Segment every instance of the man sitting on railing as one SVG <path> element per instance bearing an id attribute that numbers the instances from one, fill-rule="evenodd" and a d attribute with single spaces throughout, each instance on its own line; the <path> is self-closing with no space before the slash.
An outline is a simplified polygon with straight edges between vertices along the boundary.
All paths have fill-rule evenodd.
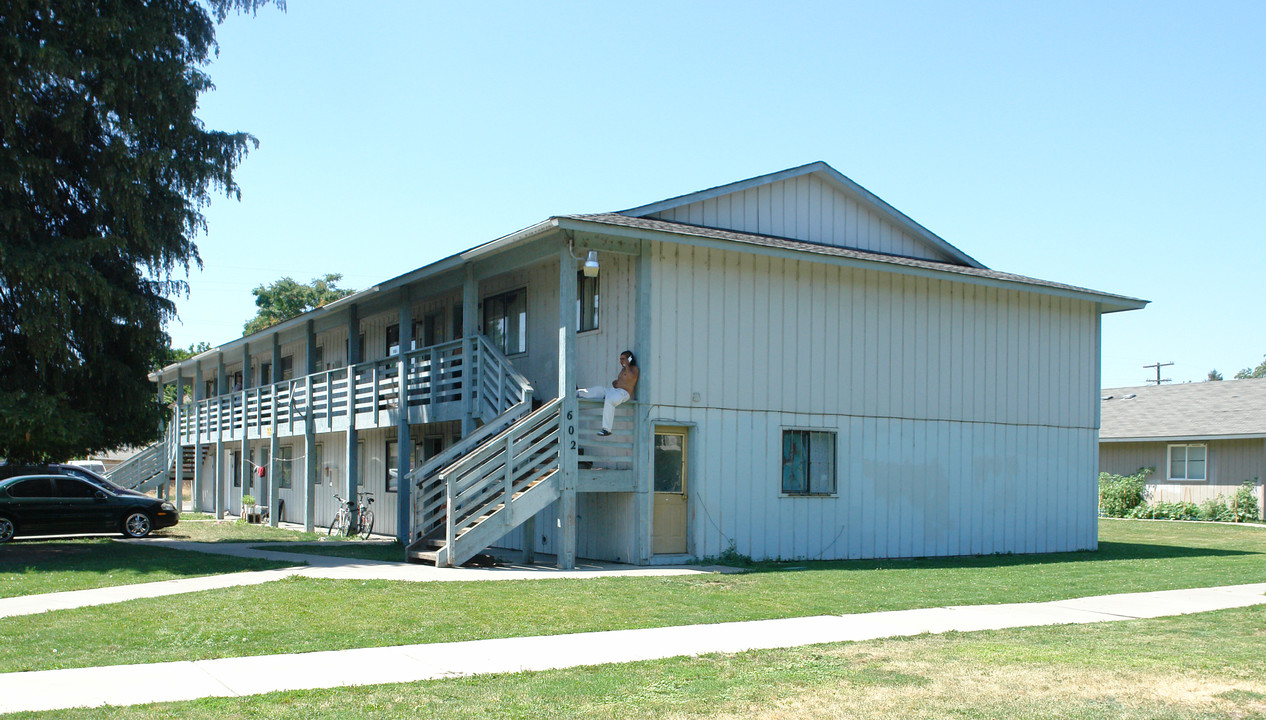
<path id="1" fill-rule="evenodd" d="M 619 355 L 621 370 L 609 389 L 599 386 L 590 388 L 578 389 L 578 397 L 585 399 L 604 400 L 604 406 L 602 420 L 602 428 L 596 435 L 603 437 L 611 435 L 614 419 L 615 408 L 630 399 L 640 375 L 633 352 L 626 350 Z"/>

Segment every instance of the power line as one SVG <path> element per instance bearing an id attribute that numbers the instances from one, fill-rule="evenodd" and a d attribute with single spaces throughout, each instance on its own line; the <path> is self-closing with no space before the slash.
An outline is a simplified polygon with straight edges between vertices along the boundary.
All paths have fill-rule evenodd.
<path id="1" fill-rule="evenodd" d="M 1172 382 L 1172 378 L 1161 378 L 1161 368 L 1167 366 L 1171 366 L 1175 364 L 1172 362 L 1168 362 L 1162 363 L 1158 361 L 1157 363 L 1142 366 L 1146 369 L 1155 367 L 1156 375 L 1155 379 L 1149 378 L 1144 381 L 1148 384 L 1154 383 L 1158 386 L 1164 382 Z"/>

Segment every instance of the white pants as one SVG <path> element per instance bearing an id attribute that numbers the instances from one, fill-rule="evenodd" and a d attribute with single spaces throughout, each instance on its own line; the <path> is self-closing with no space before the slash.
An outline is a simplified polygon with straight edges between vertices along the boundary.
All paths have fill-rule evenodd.
<path id="1" fill-rule="evenodd" d="M 630 399 L 629 393 L 621 388 L 597 386 L 599 387 L 586 388 L 578 390 L 578 397 L 586 399 L 604 400 L 604 405 L 602 419 L 602 428 L 609 433 L 612 429 L 614 420 L 615 408 Z"/>

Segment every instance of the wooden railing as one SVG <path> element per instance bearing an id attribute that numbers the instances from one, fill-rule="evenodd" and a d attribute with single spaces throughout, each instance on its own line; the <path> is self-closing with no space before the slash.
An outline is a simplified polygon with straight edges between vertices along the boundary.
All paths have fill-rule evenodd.
<path id="1" fill-rule="evenodd" d="M 611 436 L 599 438 L 596 434 L 601 428 L 603 401 L 580 399 L 579 403 L 578 442 L 579 455 L 577 459 L 582 469 L 632 470 L 633 465 L 636 403 L 627 402 L 617 407 Z"/>
<path id="2" fill-rule="evenodd" d="M 498 537 L 540 509 L 534 505 L 519 518 L 514 517 L 514 504 L 517 498 L 559 470 L 559 446 L 561 401 L 556 399 L 514 423 L 508 428 L 442 470 L 437 476 L 443 484 L 444 545 L 439 551 L 436 565 L 458 565 Z M 468 547 L 459 547 L 457 540 L 498 513 L 502 515 L 494 531 L 468 543 Z"/>
<path id="3" fill-rule="evenodd" d="M 356 427 L 381 427 L 397 424 L 400 412 L 408 413 L 408 422 L 425 422 L 427 409 L 446 403 L 461 403 L 469 392 L 476 416 L 489 420 L 521 401 L 530 390 L 527 381 L 483 335 L 409 351 L 399 356 L 321 372 L 208 399 L 189 405 L 178 420 L 179 441 L 184 444 L 267 436 L 275 425 L 278 435 L 302 434 L 310 422 L 318 433 L 346 428 L 350 412 L 355 414 Z M 404 369 L 403 389 L 400 379 L 402 361 Z"/>
<path id="4" fill-rule="evenodd" d="M 176 423 L 169 423 L 163 439 L 138 453 L 111 469 L 105 476 L 115 484 L 128 489 L 141 489 L 174 465 L 175 453 L 179 451 L 175 439 Z"/>

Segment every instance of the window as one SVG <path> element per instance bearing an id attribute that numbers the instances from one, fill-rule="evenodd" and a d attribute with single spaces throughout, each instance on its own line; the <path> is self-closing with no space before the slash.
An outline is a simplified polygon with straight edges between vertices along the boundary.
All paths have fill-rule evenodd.
<path id="1" fill-rule="evenodd" d="M 400 328 L 398 324 L 387 326 L 386 331 L 385 349 L 386 357 L 390 357 L 398 354 L 400 349 Z"/>
<path id="2" fill-rule="evenodd" d="M 214 379 L 204 380 L 204 397 L 207 398 L 218 396 L 217 385 L 217 381 Z"/>
<path id="3" fill-rule="evenodd" d="M 598 329 L 599 317 L 599 286 L 597 277 L 587 277 L 579 271 L 577 285 L 577 327 L 579 332 Z"/>
<path id="4" fill-rule="evenodd" d="M 9 487 L 8 492 L 11 497 L 37 497 L 41 498 L 50 497 L 54 497 L 53 478 L 33 478 L 13 484 Z"/>
<path id="5" fill-rule="evenodd" d="M 230 451 L 230 461 L 232 477 L 232 483 L 233 487 L 241 487 L 242 477 L 242 463 L 241 456 L 239 451 Z"/>
<path id="6" fill-rule="evenodd" d="M 453 307 L 452 318 L 453 319 L 451 336 L 454 340 L 463 338 L 463 306 L 458 305 Z"/>
<path id="7" fill-rule="evenodd" d="M 94 498 L 98 489 L 76 478 L 65 477 L 56 479 L 57 495 L 64 498 Z"/>
<path id="8" fill-rule="evenodd" d="M 1206 480 L 1207 445 L 1201 444 L 1177 444 L 1168 446 L 1169 454 L 1169 480 Z"/>
<path id="9" fill-rule="evenodd" d="M 527 298 L 526 287 L 486 298 L 483 302 L 485 335 L 492 341 L 493 345 L 507 355 L 526 353 L 526 328 Z"/>
<path id="10" fill-rule="evenodd" d="M 424 318 L 421 337 L 423 341 L 422 346 L 431 346 L 445 342 L 442 318 L 442 313 L 437 312 L 427 314 Z"/>
<path id="11" fill-rule="evenodd" d="M 279 488 L 286 489 L 292 488 L 293 469 L 293 446 L 282 446 L 279 449 L 278 463 L 279 467 L 278 479 L 279 483 Z"/>
<path id="12" fill-rule="evenodd" d="M 259 366 L 260 370 L 259 375 L 259 385 L 269 385 L 273 382 L 271 374 L 272 369 L 271 362 L 261 362 Z"/>
<path id="13" fill-rule="evenodd" d="M 835 493 L 835 433 L 803 430 L 783 430 L 782 492 L 789 495 L 829 495 Z"/>
<path id="14" fill-rule="evenodd" d="M 397 476 L 398 470 L 398 461 L 397 442 L 389 440 L 386 444 L 386 461 L 385 484 L 386 492 L 397 492 L 398 480 Z"/>
<path id="15" fill-rule="evenodd" d="M 232 387 L 234 392 L 241 391 L 243 388 L 243 373 L 239 370 L 232 375 L 230 386 Z"/>
<path id="16" fill-rule="evenodd" d="M 288 355 L 281 358 L 281 381 L 289 380 L 293 379 L 293 355 Z M 317 345 L 315 354 L 316 360 L 316 370 L 324 369 L 320 366 L 322 348 Z"/>

